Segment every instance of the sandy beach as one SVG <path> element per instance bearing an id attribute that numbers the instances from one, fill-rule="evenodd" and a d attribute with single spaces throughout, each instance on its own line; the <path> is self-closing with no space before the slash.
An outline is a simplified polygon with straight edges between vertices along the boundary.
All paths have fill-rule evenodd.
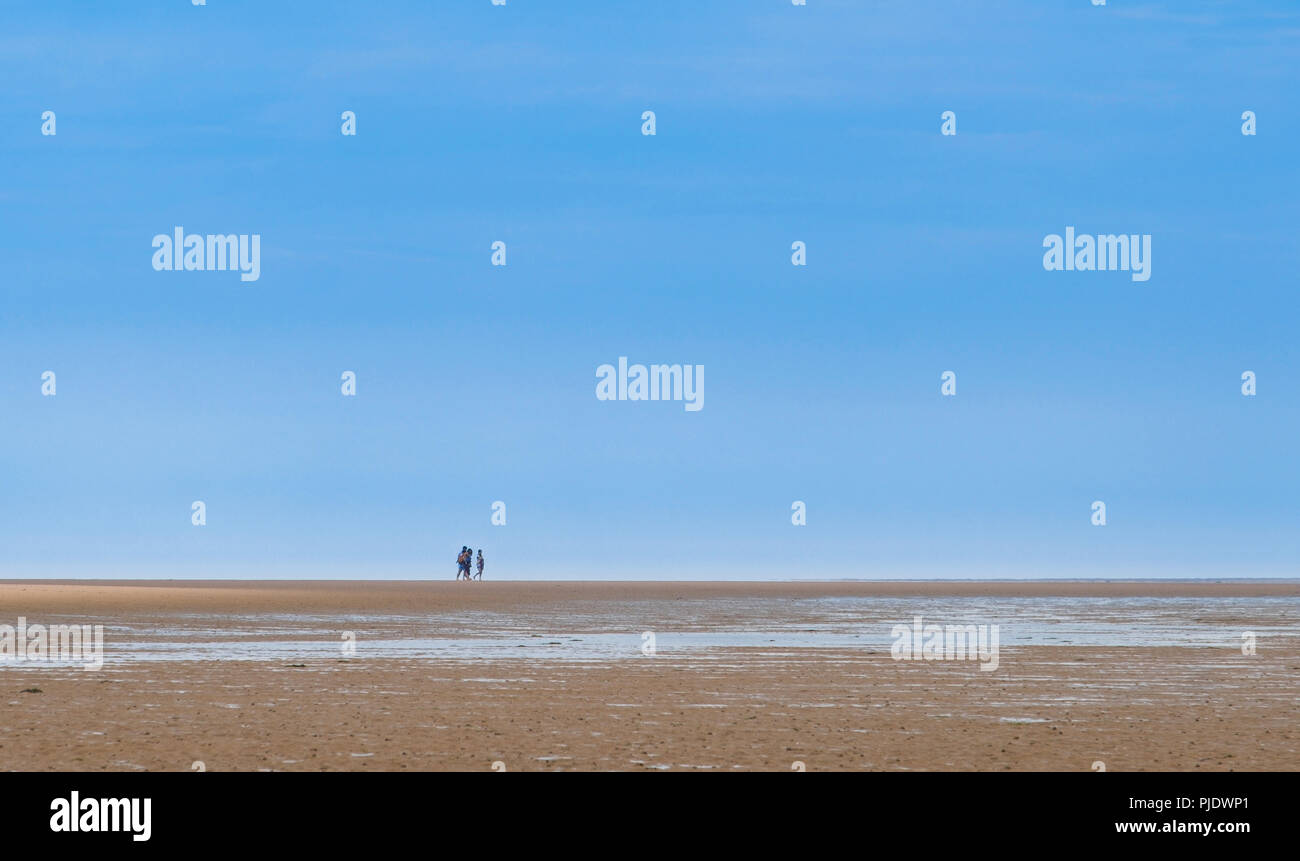
<path id="1" fill-rule="evenodd" d="M 208 770 L 492 770 L 747 770 L 963 770 L 1166 770 L 1297 770 L 1300 765 L 1300 585 L 1295 581 L 689 583 L 246 581 L 0 581 L 0 625 L 103 624 L 103 668 L 30 659 L 0 661 L 0 768 L 15 770 L 189 770 L 198 761 Z M 996 668 L 972 659 L 896 659 L 896 627 L 919 617 L 940 625 L 999 626 Z"/>

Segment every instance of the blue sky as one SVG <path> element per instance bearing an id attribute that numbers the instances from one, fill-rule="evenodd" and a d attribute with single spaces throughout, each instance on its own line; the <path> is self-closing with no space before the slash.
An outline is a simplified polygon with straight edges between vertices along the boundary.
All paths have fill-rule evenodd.
<path id="1" fill-rule="evenodd" d="M 451 577 L 460 545 L 486 548 L 488 578 L 1296 577 L 1300 496 L 1297 268 L 1300 9 L 1286 2 L 832 2 L 466 3 L 171 2 L 0 4 L 0 424 L 0 577 Z M 261 234 L 261 279 L 247 284 L 230 272 L 154 272 L 151 239 L 179 224 L 191 232 Z M 1152 234 L 1152 274 L 1044 271 L 1042 238 L 1070 225 L 1082 233 Z M 597 401 L 595 368 L 618 360 L 705 365 L 705 404 Z M 492 241 L 508 243 L 508 266 L 490 266 Z M 793 240 L 807 242 L 808 266 L 790 265 Z M 357 372 L 357 397 L 340 395 L 342 371 Z M 207 503 L 207 526 L 190 525 L 191 501 Z M 1258 396 L 1240 394 L 1242 371 L 1257 373 Z M 340 135 L 342 111 L 357 113 L 357 136 Z M 939 395 L 944 370 L 957 373 L 957 396 Z M 656 111 L 657 135 L 641 135 L 641 111 Z M 1258 135 L 1241 135 L 1242 111 L 1256 111 Z M 40 135 L 44 110 L 57 112 L 57 136 Z M 44 370 L 57 372 L 57 396 L 40 395 Z M 807 503 L 807 526 L 790 524 L 792 501 Z M 1090 524 L 1092 501 L 1107 503 L 1107 526 Z M 958 135 L 940 135 L 943 111 L 956 112 Z M 507 503 L 506 526 L 489 524 L 493 501 Z"/>

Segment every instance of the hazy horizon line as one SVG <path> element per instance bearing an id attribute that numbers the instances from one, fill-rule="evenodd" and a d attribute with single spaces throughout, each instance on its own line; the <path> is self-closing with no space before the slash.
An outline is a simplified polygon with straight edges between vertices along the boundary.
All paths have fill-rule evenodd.
<path id="1" fill-rule="evenodd" d="M 1179 582 L 1292 583 L 1300 584 L 1300 577 L 1218 577 L 949 577 L 925 578 L 906 577 L 884 578 L 799 578 L 705 579 L 561 578 L 493 578 L 482 582 L 505 583 L 798 583 L 942 583 L 946 582 L 983 583 L 1161 583 Z M 0 577 L 0 583 L 159 582 L 173 583 L 232 582 L 268 583 L 275 582 L 324 582 L 395 583 L 458 582 L 453 578 L 395 578 L 293 577 L 283 578 L 259 577 Z"/>

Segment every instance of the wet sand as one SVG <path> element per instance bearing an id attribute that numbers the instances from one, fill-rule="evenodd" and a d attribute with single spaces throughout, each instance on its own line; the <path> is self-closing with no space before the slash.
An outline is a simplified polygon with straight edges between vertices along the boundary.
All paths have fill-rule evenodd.
<path id="1" fill-rule="evenodd" d="M 199 760 L 210 770 L 490 770 L 497 761 L 507 770 L 789 770 L 799 761 L 809 770 L 1092 770 L 1227 770 L 1300 770 L 1300 582 L 947 582 L 723 583 L 97 582 L 0 582 L 0 623 L 104 623 L 106 663 L 96 671 L 30 662 L 0 663 L 0 768 L 23 770 L 188 770 Z M 981 671 L 978 661 L 894 661 L 887 643 L 888 619 L 912 612 L 944 621 L 968 606 L 969 621 L 1034 618 L 1029 645 L 1002 645 L 996 671 Z M 412 659 L 384 645 L 436 634 L 457 647 Z M 762 638 L 765 646 L 713 645 L 686 635 Z M 653 656 L 640 652 L 642 630 L 656 630 L 661 646 Z M 1200 645 L 1166 644 L 1184 621 Z M 1258 633 L 1257 654 L 1242 654 L 1243 631 Z M 343 654 L 338 631 L 355 633 L 356 654 Z M 195 660 L 190 643 L 228 659 Z M 868 637 L 858 648 L 842 644 L 860 626 Z M 156 653 L 159 643 L 181 651 Z"/>

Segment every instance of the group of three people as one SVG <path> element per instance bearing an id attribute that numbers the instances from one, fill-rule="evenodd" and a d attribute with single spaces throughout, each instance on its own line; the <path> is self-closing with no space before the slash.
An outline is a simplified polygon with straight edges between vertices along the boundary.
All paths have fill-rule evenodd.
<path id="1" fill-rule="evenodd" d="M 470 567 L 473 560 L 473 550 L 463 545 L 462 550 L 457 559 L 458 571 L 456 579 L 459 580 L 463 577 L 465 580 L 476 579 L 471 576 Z M 484 566 L 484 561 L 482 549 L 479 549 L 476 562 L 477 568 L 477 579 L 481 580 Z"/>

